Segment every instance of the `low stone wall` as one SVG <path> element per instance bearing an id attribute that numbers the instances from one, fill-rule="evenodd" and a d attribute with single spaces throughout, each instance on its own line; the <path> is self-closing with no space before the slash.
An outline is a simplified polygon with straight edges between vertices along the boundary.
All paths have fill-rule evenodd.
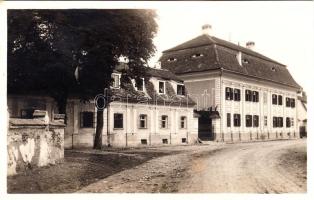
<path id="1" fill-rule="evenodd" d="M 41 119 L 37 118 L 31 119 L 23 119 L 13 118 L 9 120 L 9 127 L 7 135 L 7 150 L 8 156 L 7 165 L 8 169 L 7 174 L 8 176 L 23 172 L 34 167 L 39 167 L 57 163 L 62 161 L 64 157 L 64 130 L 65 124 L 61 121 L 55 121 L 49 122 L 49 118 L 46 117 Z"/>

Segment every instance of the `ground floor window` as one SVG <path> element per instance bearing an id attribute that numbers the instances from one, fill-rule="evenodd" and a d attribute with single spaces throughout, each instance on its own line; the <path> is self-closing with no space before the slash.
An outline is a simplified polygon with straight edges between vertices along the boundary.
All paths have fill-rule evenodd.
<path id="1" fill-rule="evenodd" d="M 240 114 L 234 114 L 233 118 L 234 116 L 234 127 L 240 127 L 241 125 L 241 118 Z"/>
<path id="2" fill-rule="evenodd" d="M 254 115 L 253 118 L 253 127 L 259 127 L 259 116 L 258 115 Z"/>
<path id="3" fill-rule="evenodd" d="M 114 113 L 114 128 L 123 128 L 123 114 L 121 113 Z"/>
<path id="4" fill-rule="evenodd" d="M 283 117 L 273 117 L 273 127 L 275 128 L 279 127 L 283 127 Z"/>
<path id="5" fill-rule="evenodd" d="M 164 115 L 162 115 L 161 118 L 161 128 L 168 128 L 168 116 Z"/>
<path id="6" fill-rule="evenodd" d="M 143 114 L 141 114 L 139 118 L 139 128 L 147 128 L 147 115 Z"/>
<path id="7" fill-rule="evenodd" d="M 252 127 L 252 115 L 246 115 L 246 127 Z"/>
<path id="8" fill-rule="evenodd" d="M 291 127 L 291 118 L 287 117 L 286 118 L 286 126 L 287 128 Z"/>
<path id="9" fill-rule="evenodd" d="M 80 127 L 83 128 L 93 128 L 95 123 L 94 122 L 94 112 L 81 112 L 80 115 Z"/>
<path id="10" fill-rule="evenodd" d="M 181 116 L 180 121 L 180 127 L 181 129 L 185 129 L 187 126 L 186 127 L 187 121 L 185 116 Z"/>

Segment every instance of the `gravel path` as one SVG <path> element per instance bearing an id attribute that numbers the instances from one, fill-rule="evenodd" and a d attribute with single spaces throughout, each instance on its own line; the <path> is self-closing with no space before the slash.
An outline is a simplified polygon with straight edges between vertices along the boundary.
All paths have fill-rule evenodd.
<path id="1" fill-rule="evenodd" d="M 177 153 L 156 158 L 130 169 L 120 172 L 88 186 L 77 192 L 116 192 L 131 193 L 136 192 L 155 193 L 161 192 L 200 193 L 204 192 L 209 193 L 270 193 L 295 193 L 306 192 L 306 156 L 306 140 L 286 140 L 282 141 L 261 142 L 234 144 L 213 144 L 206 146 L 196 146 L 174 147 L 169 148 L 169 151 L 177 151 Z M 168 149 L 162 149 L 163 152 Z"/>
<path id="2" fill-rule="evenodd" d="M 210 192 L 253 193 L 302 193 L 306 192 L 306 168 L 304 169 L 306 165 L 306 140 L 289 140 L 285 141 L 279 141 L 241 144 L 232 145 L 228 148 L 222 150 L 211 156 L 206 156 L 193 160 L 187 176 L 179 185 L 179 192 Z M 305 155 L 305 160 L 293 159 L 293 154 L 298 154 Z M 293 168 L 293 163 L 297 163 Z"/>

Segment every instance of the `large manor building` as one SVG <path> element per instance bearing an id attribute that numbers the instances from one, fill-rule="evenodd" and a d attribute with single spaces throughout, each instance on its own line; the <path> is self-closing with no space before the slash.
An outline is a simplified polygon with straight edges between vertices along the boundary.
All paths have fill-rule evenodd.
<path id="1" fill-rule="evenodd" d="M 195 108 L 202 115 L 199 119 L 199 138 L 220 141 L 236 141 L 261 139 L 292 138 L 299 137 L 299 132 L 297 124 L 297 112 L 296 103 L 298 95 L 302 89 L 296 82 L 291 75 L 286 66 L 261 54 L 254 51 L 254 42 L 248 42 L 246 48 L 218 38 L 212 35 L 210 25 L 203 25 L 203 34 L 184 43 L 164 51 L 160 60 L 162 68 L 167 69 L 171 71 L 184 81 L 190 96 L 197 104 Z"/>

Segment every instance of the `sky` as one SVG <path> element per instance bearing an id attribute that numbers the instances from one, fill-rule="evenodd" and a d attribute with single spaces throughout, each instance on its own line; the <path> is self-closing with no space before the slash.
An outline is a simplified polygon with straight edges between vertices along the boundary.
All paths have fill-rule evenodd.
<path id="1" fill-rule="evenodd" d="M 314 9 L 313 2 L 201 2 L 197 3 L 179 3 L 166 6 L 158 7 L 157 12 L 159 16 L 157 20 L 159 26 L 159 30 L 154 42 L 157 49 L 156 55 L 151 59 L 150 63 L 152 64 L 157 61 L 160 56 L 162 51 L 168 49 L 193 38 L 201 34 L 201 26 L 208 23 L 212 25 L 213 35 L 217 37 L 244 46 L 247 41 L 255 41 L 255 51 L 256 51 L 281 63 L 287 66 L 290 72 L 294 78 L 306 91 L 310 90 L 313 84 L 314 66 Z"/>

